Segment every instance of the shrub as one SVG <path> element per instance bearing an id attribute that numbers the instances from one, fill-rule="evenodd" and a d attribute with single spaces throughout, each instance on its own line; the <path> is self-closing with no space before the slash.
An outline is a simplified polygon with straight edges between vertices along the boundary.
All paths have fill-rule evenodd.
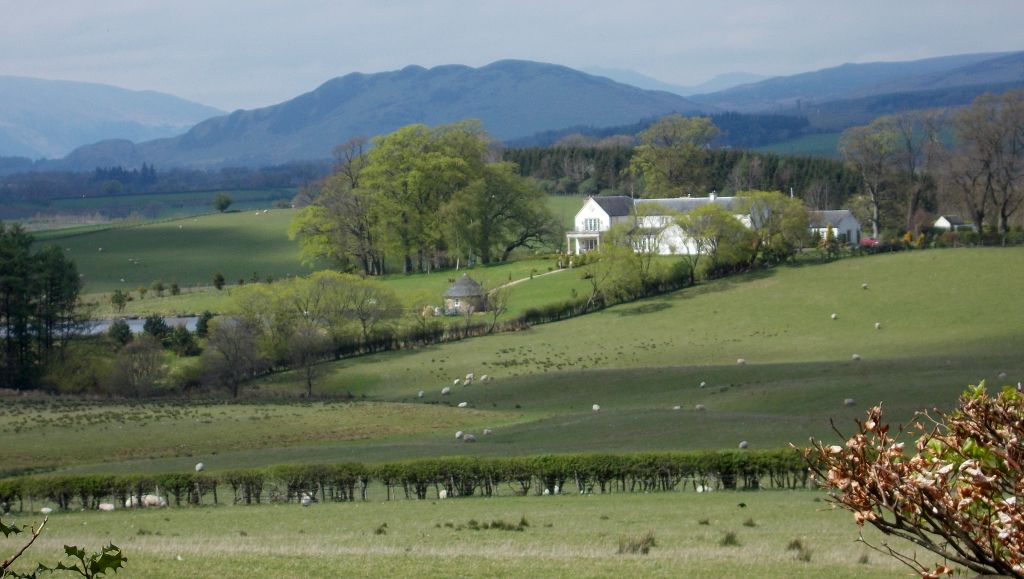
<path id="1" fill-rule="evenodd" d="M 736 533 L 730 531 L 725 534 L 719 542 L 720 546 L 741 546 L 739 541 Z"/>
<path id="2" fill-rule="evenodd" d="M 123 346 L 130 342 L 134 336 L 128 323 L 124 320 L 116 320 L 110 324 L 106 335 L 118 346 Z"/>

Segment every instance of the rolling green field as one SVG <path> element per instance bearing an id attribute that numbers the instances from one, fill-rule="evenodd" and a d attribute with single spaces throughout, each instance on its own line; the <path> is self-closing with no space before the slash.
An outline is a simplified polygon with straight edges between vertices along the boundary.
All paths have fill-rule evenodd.
<path id="1" fill-rule="evenodd" d="M 314 396 L 350 395 L 378 403 L 432 408 L 457 418 L 413 434 L 384 431 L 359 438 L 315 437 L 315 444 L 258 437 L 209 456 L 174 446 L 193 419 L 168 417 L 162 445 L 144 459 L 111 456 L 103 449 L 90 450 L 89 440 L 109 435 L 109 425 L 63 419 L 66 409 L 23 406 L 26 415 L 0 415 L 0 428 L 11 445 L 0 451 L 0 464 L 16 460 L 10 449 L 30 442 L 43 426 L 61 422 L 81 443 L 52 460 L 81 472 L 169 471 L 188 467 L 199 457 L 215 469 L 293 462 L 357 460 L 370 462 L 437 455 L 732 448 L 743 439 L 756 448 L 777 448 L 815 436 L 830 436 L 829 418 L 848 425 L 869 405 L 882 401 L 893 421 L 907 420 L 917 408 L 949 407 L 967 384 L 981 381 L 1014 383 L 1023 378 L 1024 310 L 1015 304 L 1024 280 L 1024 250 L 990 248 L 927 251 L 848 259 L 822 265 L 781 268 L 719 281 L 566 321 L 462 342 L 358 358 L 323 365 L 314 386 Z M 249 399 L 297 398 L 304 388 L 297 376 L 283 372 L 244 388 Z M 496 434 L 473 445 L 457 444 L 451 433 L 482 424 L 454 405 L 464 401 L 474 410 L 486 411 Z M 453 387 L 453 395 L 441 397 L 441 388 L 470 372 L 494 376 L 492 383 Z M 224 421 L 208 427 L 211 438 L 235 424 Z M 300 420 L 314 437 L 319 424 Z M 842 405 L 847 397 L 858 402 L 852 409 Z M 595 402 L 603 408 L 597 415 L 590 410 Z M 569 272 L 539 278 L 557 280 Z"/>
<path id="2" fill-rule="evenodd" d="M 649 577 L 894 577 L 907 573 L 897 563 L 854 543 L 858 531 L 848 514 L 823 509 L 818 493 L 765 491 L 756 493 L 729 492 L 498 498 L 438 501 L 402 501 L 315 505 L 307 509 L 294 505 L 282 505 L 54 514 L 28 560 L 58 560 L 66 543 L 96 549 L 110 541 L 124 549 L 129 561 L 118 577 L 216 577 L 239 576 L 288 577 L 333 576 L 475 577 L 479 576 L 588 577 L 632 576 Z M 619 538 L 639 536 L 651 530 L 657 542 L 648 555 L 617 554 Z M 524 518 L 528 524 L 521 532 L 471 527 L 497 521 L 515 524 Z M 736 533 L 737 546 L 721 545 L 727 532 Z M 800 542 L 805 557 L 790 545 L 794 541 Z M 29 517 L 19 517 L 17 523 L 32 522 Z"/>

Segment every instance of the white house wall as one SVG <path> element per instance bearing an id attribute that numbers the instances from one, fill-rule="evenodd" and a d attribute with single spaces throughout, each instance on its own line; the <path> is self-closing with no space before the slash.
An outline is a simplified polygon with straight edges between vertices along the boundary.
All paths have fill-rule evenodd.
<path id="1" fill-rule="evenodd" d="M 574 225 L 575 231 L 587 231 L 586 226 L 586 219 L 597 219 L 601 222 L 598 231 L 606 231 L 612 225 L 612 221 L 608 214 L 592 199 L 588 199 L 584 204 L 580 211 L 576 214 Z"/>

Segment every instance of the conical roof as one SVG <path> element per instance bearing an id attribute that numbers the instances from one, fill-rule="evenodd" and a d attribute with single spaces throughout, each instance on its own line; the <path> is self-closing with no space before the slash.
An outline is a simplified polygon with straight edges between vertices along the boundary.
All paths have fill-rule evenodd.
<path id="1" fill-rule="evenodd" d="M 449 298 L 478 297 L 484 294 L 482 287 L 474 280 L 467 275 L 469 274 L 464 274 L 445 292 L 444 297 Z"/>

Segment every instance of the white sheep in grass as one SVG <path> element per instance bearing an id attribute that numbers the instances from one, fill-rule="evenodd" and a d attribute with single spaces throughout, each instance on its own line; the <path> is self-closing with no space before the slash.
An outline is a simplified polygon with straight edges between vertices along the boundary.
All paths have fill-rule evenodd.
<path id="1" fill-rule="evenodd" d="M 418 398 L 424 398 L 425 394 L 426 393 L 422 390 L 421 389 L 418 393 Z"/>
<path id="2" fill-rule="evenodd" d="M 1004 371 L 1002 371 L 998 373 L 997 378 L 1001 379 L 1005 379 L 1007 377 L 1007 373 Z"/>
<path id="3" fill-rule="evenodd" d="M 750 446 L 749 445 L 748 441 L 744 440 L 739 443 L 738 447 L 741 449 L 746 449 Z"/>
<path id="4" fill-rule="evenodd" d="M 468 407 L 468 402 L 461 402 L 457 405 L 458 407 L 459 408 L 464 408 Z"/>
<path id="5" fill-rule="evenodd" d="M 126 500 L 125 504 L 125 508 L 133 508 L 137 507 L 146 508 L 161 508 L 169 506 L 165 497 L 164 497 L 153 494 L 149 494 L 145 495 L 142 495 L 140 502 L 137 497 L 133 496 Z"/>
<path id="6" fill-rule="evenodd" d="M 449 395 L 451 391 L 451 388 L 449 387 L 443 387 L 441 391 L 441 395 L 444 396 Z"/>
<path id="7" fill-rule="evenodd" d="M 465 376 L 465 380 L 466 382 L 470 382 L 474 380 L 475 378 L 475 374 L 471 372 Z"/>
<path id="8" fill-rule="evenodd" d="M 448 498 L 448 493 L 446 489 L 440 489 L 438 493 L 438 499 L 440 500 L 444 500 Z"/>
<path id="9" fill-rule="evenodd" d="M 489 375 L 485 374 L 481 376 L 480 381 L 480 382 L 485 383 L 483 382 L 488 382 L 492 379 L 491 378 Z"/>
<path id="10" fill-rule="evenodd" d="M 844 401 L 844 406 L 851 407 L 856 405 L 855 400 L 851 398 L 846 398 Z"/>
<path id="11" fill-rule="evenodd" d="M 464 432 L 462 431 L 457 431 L 455 434 L 455 438 L 458 440 L 462 439 L 464 435 Z"/>
<path id="12" fill-rule="evenodd" d="M 861 361 L 861 359 L 862 359 L 860 355 L 855 353 L 855 354 L 852 355 L 852 360 L 855 361 Z"/>
<path id="13" fill-rule="evenodd" d="M 40 513 L 46 515 L 50 515 L 53 511 L 53 509 L 49 507 L 44 507 L 40 509 Z"/>
<path id="14" fill-rule="evenodd" d="M 199 472 L 203 471 L 205 467 L 204 463 L 200 462 L 195 465 L 195 472 Z"/>
<path id="15" fill-rule="evenodd" d="M 706 410 L 706 409 L 705 405 L 701 404 L 696 404 L 695 407 L 695 411 L 702 412 Z"/>
<path id="16" fill-rule="evenodd" d="M 837 320 L 839 316 L 838 315 L 837 313 L 832 313 L 831 315 L 831 319 L 833 320 Z"/>
<path id="17" fill-rule="evenodd" d="M 314 499 L 309 493 L 303 492 L 300 498 L 300 503 L 303 507 L 307 507 L 311 505 L 314 501 Z"/>
<path id="18" fill-rule="evenodd" d="M 681 406 L 677 405 L 675 406 L 673 406 L 672 410 L 676 411 L 681 410 Z"/>
<path id="19" fill-rule="evenodd" d="M 493 430 L 489 428 L 485 428 L 484 430 L 483 428 L 483 435 L 485 436 L 489 436 L 493 434 Z"/>
<path id="20" fill-rule="evenodd" d="M 600 405 L 596 404 L 593 404 L 592 407 L 592 411 L 596 413 L 599 412 L 600 412 L 601 409 Z"/>
<path id="21" fill-rule="evenodd" d="M 559 495 L 560 493 L 560 486 L 556 484 L 553 488 L 553 494 L 555 495 Z"/>
<path id="22" fill-rule="evenodd" d="M 115 510 L 115 505 L 111 503 L 100 503 L 98 506 L 98 510 L 106 512 L 110 512 Z"/>
<path id="23" fill-rule="evenodd" d="M 706 386 L 706 382 L 705 381 L 701 381 L 699 386 L 700 388 L 704 388 Z"/>
<path id="24" fill-rule="evenodd" d="M 454 379 L 453 381 L 453 385 L 456 386 L 460 385 L 461 384 L 461 380 L 459 379 Z"/>
<path id="25" fill-rule="evenodd" d="M 866 283 L 862 283 L 862 289 L 863 289 L 867 290 L 869 287 L 868 283 L 864 282 Z"/>
<path id="26" fill-rule="evenodd" d="M 551 494 L 549 489 L 545 488 L 542 493 L 543 496 L 548 496 Z"/>
<path id="27" fill-rule="evenodd" d="M 880 330 L 882 326 L 880 322 L 875 322 L 874 327 L 876 330 Z"/>
<path id="28" fill-rule="evenodd" d="M 469 443 L 475 443 L 477 440 L 474 434 L 465 434 L 464 437 L 464 442 Z"/>
<path id="29" fill-rule="evenodd" d="M 746 360 L 743 358 L 738 358 L 737 360 L 737 364 L 740 365 L 744 365 L 746 364 Z"/>

